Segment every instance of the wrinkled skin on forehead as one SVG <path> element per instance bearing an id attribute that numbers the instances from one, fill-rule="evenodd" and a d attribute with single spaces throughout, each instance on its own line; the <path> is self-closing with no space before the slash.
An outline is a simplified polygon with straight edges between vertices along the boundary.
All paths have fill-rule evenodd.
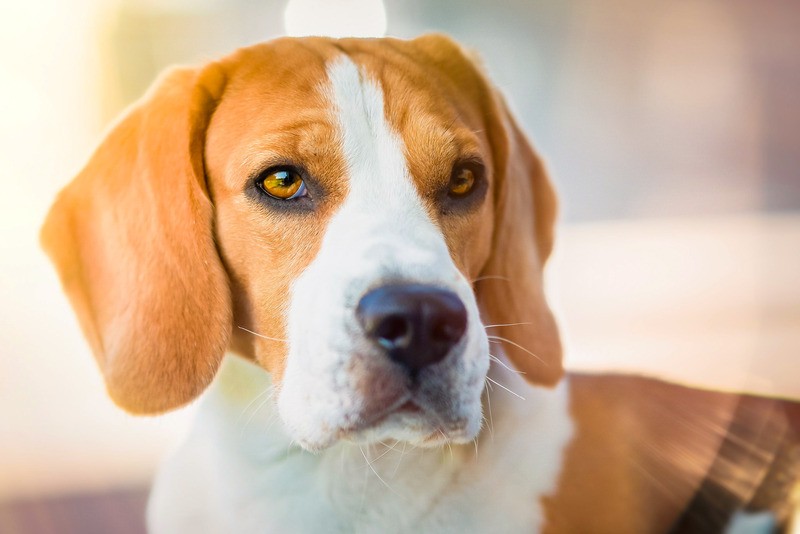
<path id="1" fill-rule="evenodd" d="M 489 255 L 493 225 L 492 187 L 478 208 L 456 216 L 443 213 L 439 194 L 448 184 L 454 163 L 463 159 L 480 159 L 486 167 L 488 181 L 492 180 L 492 154 L 482 107 L 487 97 L 485 84 L 470 63 L 449 51 L 444 63 L 436 55 L 441 43 L 385 40 L 381 41 L 306 39 L 301 48 L 282 40 L 243 50 L 220 63 L 228 78 L 225 92 L 212 117 L 207 133 L 205 156 L 209 192 L 216 207 L 216 238 L 222 259 L 231 279 L 234 312 L 233 349 L 263 365 L 279 383 L 285 366 L 287 306 L 293 280 L 316 258 L 328 221 L 345 200 L 350 186 L 341 142 L 324 88 L 326 65 L 343 52 L 384 90 L 386 118 L 404 144 L 406 161 L 415 186 L 432 221 L 440 227 L 455 265 L 469 281 L 477 278 Z M 314 211 L 270 210 L 244 194 L 249 180 L 269 166 L 289 163 L 304 168 L 316 183 Z M 256 336 L 242 329 L 249 329 L 269 338 Z"/>

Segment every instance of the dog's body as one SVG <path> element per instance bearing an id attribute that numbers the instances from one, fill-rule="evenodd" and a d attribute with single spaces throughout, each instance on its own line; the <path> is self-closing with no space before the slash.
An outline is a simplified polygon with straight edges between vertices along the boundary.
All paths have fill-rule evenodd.
<path id="1" fill-rule="evenodd" d="M 499 95 L 458 45 L 438 35 L 409 41 L 373 40 L 284 39 L 242 50 L 204 68 L 173 71 L 114 128 L 80 176 L 62 192 L 45 225 L 42 239 L 56 264 L 115 401 L 133 413 L 160 413 L 192 401 L 210 384 L 228 348 L 246 360 L 232 355 L 203 403 L 193 433 L 159 473 L 151 501 L 150 524 L 154 532 L 663 532 L 671 527 L 692 529 L 680 513 L 700 496 L 709 479 L 744 406 L 757 408 L 771 435 L 756 451 L 758 477 L 737 476 L 734 511 L 770 479 L 762 474 L 796 439 L 792 419 L 779 406 L 632 377 L 564 376 L 558 332 L 543 293 L 542 268 L 552 248 L 556 198 L 542 166 Z M 767 503 L 787 503 L 793 480 Z M 783 522 L 787 506 L 774 516 Z M 714 525 L 723 529 L 729 514 Z"/>

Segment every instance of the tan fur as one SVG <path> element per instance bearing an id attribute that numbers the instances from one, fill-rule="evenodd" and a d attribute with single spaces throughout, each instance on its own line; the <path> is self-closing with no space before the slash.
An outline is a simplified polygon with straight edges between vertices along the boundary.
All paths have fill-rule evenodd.
<path id="1" fill-rule="evenodd" d="M 403 140 L 410 172 L 433 221 L 440 226 L 455 264 L 474 284 L 487 324 L 525 324 L 494 329 L 512 362 L 532 384 L 554 386 L 563 376 L 558 330 L 543 293 L 543 267 L 553 246 L 556 199 L 546 171 L 502 99 L 460 47 L 446 37 L 431 35 L 410 41 L 378 40 L 282 39 L 244 49 L 201 69 L 178 69 L 168 74 L 110 131 L 85 168 L 59 195 L 42 230 L 42 244 L 53 260 L 114 401 L 132 413 L 158 413 L 182 406 L 200 394 L 213 378 L 224 352 L 229 349 L 261 364 L 279 385 L 285 366 L 286 311 L 292 282 L 316 256 L 328 221 L 347 196 L 346 167 L 327 102 L 320 89 L 327 61 L 344 52 L 383 86 L 387 119 Z M 544 500 L 549 532 L 661 532 L 669 526 L 690 499 L 713 460 L 733 412 L 733 398 L 635 378 L 573 376 L 572 409 L 578 432 L 567 452 L 557 491 Z M 303 165 L 325 191 L 315 211 L 288 216 L 252 201 L 244 194 L 249 178 L 268 165 L 289 162 Z M 454 162 L 469 157 L 484 161 L 490 186 L 484 203 L 464 216 L 446 217 L 437 206 L 436 195 L 447 185 Z"/>
<path id="2" fill-rule="evenodd" d="M 224 81 L 212 65 L 203 70 L 178 69 L 161 78 L 147 96 L 112 129 L 79 176 L 59 194 L 42 231 L 42 244 L 58 268 L 64 286 L 104 376 L 110 396 L 117 404 L 134 413 L 157 413 L 176 408 L 194 399 L 211 382 L 229 342 L 231 312 L 227 276 L 216 254 L 212 233 L 213 207 L 208 197 L 203 172 L 202 147 L 206 125 Z"/>
<path id="3" fill-rule="evenodd" d="M 543 288 L 543 266 L 552 249 L 557 208 L 555 193 L 543 165 L 511 115 L 501 95 L 493 89 L 481 71 L 458 45 L 443 35 L 427 35 L 411 41 L 385 40 L 391 50 L 385 51 L 384 41 L 342 41 L 343 46 L 380 81 L 386 95 L 387 115 L 404 139 L 411 173 L 423 198 L 429 198 L 448 180 L 453 162 L 471 155 L 481 156 L 487 167 L 492 186 L 489 197 L 477 213 L 469 217 L 443 217 L 432 208 L 433 219 L 439 221 L 455 263 L 468 279 L 474 280 L 478 299 L 485 308 L 487 324 L 521 324 L 493 329 L 509 358 L 531 384 L 554 386 L 563 375 L 562 354 L 557 327 L 545 299 Z"/>
<path id="4" fill-rule="evenodd" d="M 240 51 L 220 62 L 229 79 L 228 90 L 219 105 L 208 130 L 206 153 L 209 187 L 217 212 L 216 239 L 221 256 L 230 276 L 234 309 L 233 350 L 255 360 L 272 373 L 274 382 L 279 383 L 285 367 L 286 344 L 280 340 L 287 338 L 285 320 L 291 283 L 315 257 L 328 220 L 347 195 L 344 158 L 339 149 L 327 103 L 320 94 L 319 87 L 325 75 L 325 62 L 339 51 L 326 41 L 308 39 L 300 47 L 294 40 L 279 40 Z M 287 160 L 304 165 L 325 190 L 325 197 L 313 213 L 288 216 L 257 205 L 242 195 L 246 182 L 258 170 Z M 267 338 L 254 335 L 238 327 L 253 331 Z"/>
<path id="5" fill-rule="evenodd" d="M 546 533 L 665 533 L 691 499 L 709 468 L 723 439 L 736 407 L 736 396 L 685 388 L 654 380 L 627 376 L 571 375 L 572 396 L 571 411 L 577 426 L 576 437 L 568 448 L 557 493 L 544 499 L 548 519 Z"/>
<path id="6" fill-rule="evenodd" d="M 566 452 L 557 490 L 543 500 L 547 518 L 545 534 L 574 533 L 625 534 L 676 532 L 721 532 L 733 512 L 740 509 L 771 510 L 778 524 L 784 523 L 797 503 L 790 493 L 800 486 L 800 476 L 796 470 L 800 462 L 800 419 L 797 405 L 786 401 L 695 389 L 638 376 L 570 374 L 571 412 L 576 425 L 576 435 Z M 693 508 L 691 504 L 699 496 L 707 500 Z"/>
<path id="7" fill-rule="evenodd" d="M 526 322 L 531 325 L 496 330 L 507 342 L 508 355 L 533 383 L 552 385 L 562 374 L 557 330 L 542 293 L 541 268 L 551 246 L 556 201 L 540 163 L 487 81 L 453 42 L 440 36 L 427 36 L 413 41 L 381 40 L 283 39 L 241 50 L 201 70 L 182 69 L 162 78 L 110 133 L 81 174 L 61 193 L 43 229 L 42 244 L 54 260 L 116 403 L 134 413 L 159 413 L 188 403 L 209 384 L 227 347 L 262 364 L 279 384 L 285 364 L 285 312 L 291 281 L 313 260 L 328 220 L 347 194 L 344 164 L 326 102 L 319 90 L 327 60 L 344 51 L 382 84 L 388 104 L 386 115 L 404 139 L 412 177 L 444 234 L 455 263 L 469 279 L 478 279 L 477 288 L 492 323 Z M 304 165 L 327 192 L 315 213 L 290 217 L 255 206 L 241 195 L 248 177 L 268 164 L 287 160 Z M 433 197 L 449 181 L 452 164 L 465 157 L 482 157 L 493 185 L 486 203 L 468 217 L 445 217 L 438 213 Z"/>

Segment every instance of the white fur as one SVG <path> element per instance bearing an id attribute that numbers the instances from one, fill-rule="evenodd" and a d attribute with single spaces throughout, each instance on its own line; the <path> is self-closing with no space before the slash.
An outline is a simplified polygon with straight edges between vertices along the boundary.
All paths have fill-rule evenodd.
<path id="1" fill-rule="evenodd" d="M 385 120 L 383 95 L 376 83 L 369 81 L 353 62 L 342 56 L 329 67 L 329 86 L 325 87 L 348 166 L 348 181 L 341 186 L 350 190 L 345 202 L 329 223 L 318 256 L 294 283 L 288 321 L 290 350 L 277 406 L 293 438 L 309 449 L 321 449 L 335 442 L 340 432 L 373 415 L 367 412 L 379 399 L 364 398 L 357 386 L 359 380 L 367 382 L 380 377 L 385 402 L 398 406 L 408 400 L 403 379 L 381 349 L 366 339 L 356 322 L 354 310 L 360 298 L 370 289 L 389 282 L 427 283 L 451 290 L 460 296 L 468 311 L 468 330 L 463 340 L 442 363 L 423 370 L 419 377 L 421 386 L 414 399 L 432 410 L 424 416 L 391 416 L 369 432 L 347 432 L 347 437 L 365 442 L 380 439 L 425 439 L 440 425 L 451 440 L 469 441 L 479 432 L 481 417 L 480 396 L 488 363 L 488 343 L 470 284 L 453 263 L 442 234 L 428 216 L 407 169 L 401 141 Z M 440 407 L 434 399 L 444 397 L 452 402 Z"/>
<path id="2" fill-rule="evenodd" d="M 513 372 L 497 365 L 491 369 L 491 379 L 525 397 L 525 401 L 495 385 L 482 394 L 489 365 L 488 343 L 470 285 L 453 264 L 441 232 L 430 219 L 408 173 L 401 140 L 385 120 L 382 90 L 344 56 L 330 66 L 326 91 L 349 168 L 341 186 L 349 191 L 344 204 L 330 221 L 317 257 L 293 284 L 288 321 L 290 346 L 284 378 L 275 403 L 268 372 L 235 356 L 229 356 L 201 406 L 193 431 L 180 450 L 162 466 L 154 486 L 147 517 L 153 533 L 381 533 L 404 532 L 447 533 L 509 533 L 538 531 L 542 518 L 539 498 L 554 490 L 564 449 L 572 434 L 566 381 L 554 390 L 531 387 Z M 371 288 L 397 281 L 433 284 L 457 292 L 468 310 L 468 329 L 462 341 L 440 362 L 420 371 L 420 389 L 409 393 L 396 366 L 361 334 L 353 312 L 361 296 Z M 372 406 L 384 402 L 397 407 L 411 398 L 425 408 L 424 414 L 391 415 L 371 428 L 357 426 L 374 415 Z M 440 433 L 447 447 L 417 447 Z M 482 412 L 487 421 L 480 436 L 471 442 L 481 428 Z M 377 380 L 380 387 L 363 389 Z"/>
<path id="3" fill-rule="evenodd" d="M 554 391 L 529 386 L 517 375 L 500 367 L 492 367 L 492 378 L 525 397 L 524 401 L 494 386 L 488 395 L 487 422 L 476 443 L 425 449 L 394 441 L 370 446 L 341 442 L 315 455 L 292 443 L 271 401 L 269 374 L 236 356 L 229 356 L 200 408 L 194 428 L 181 448 L 161 465 L 147 512 L 151 533 L 284 533 L 382 533 L 423 532 L 427 534 L 452 533 L 536 533 L 541 525 L 540 498 L 553 491 L 561 465 L 562 453 L 573 433 L 568 411 L 569 385 L 565 379 Z"/>

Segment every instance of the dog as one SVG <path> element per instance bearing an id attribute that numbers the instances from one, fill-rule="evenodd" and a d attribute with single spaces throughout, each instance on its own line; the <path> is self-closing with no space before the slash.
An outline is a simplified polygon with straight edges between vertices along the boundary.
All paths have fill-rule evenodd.
<path id="1" fill-rule="evenodd" d="M 284 38 L 246 48 L 204 66 L 171 70 L 112 128 L 80 174 L 60 193 L 43 226 L 41 241 L 52 259 L 115 403 L 132 414 L 159 414 L 187 405 L 206 391 L 190 436 L 158 471 L 148 507 L 148 526 L 153 533 L 277 532 L 580 533 L 721 532 L 745 524 L 762 533 L 785 528 L 796 506 L 800 460 L 796 403 L 700 390 L 636 376 L 564 373 L 559 332 L 543 291 L 543 268 L 553 246 L 557 203 L 545 166 L 474 56 L 446 36 L 426 35 L 412 40 Z"/>

